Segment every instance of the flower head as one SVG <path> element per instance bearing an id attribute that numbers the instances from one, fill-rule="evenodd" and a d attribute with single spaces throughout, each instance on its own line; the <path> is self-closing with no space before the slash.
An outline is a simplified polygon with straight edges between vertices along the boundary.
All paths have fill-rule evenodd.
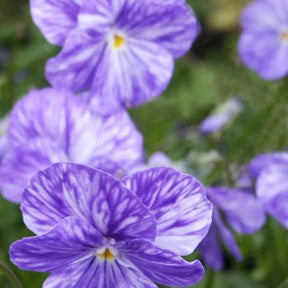
<path id="1" fill-rule="evenodd" d="M 263 78 L 267 80 L 273 80 L 284 77 L 288 74 L 288 64 L 287 60 L 288 56 L 288 25 L 287 12 L 288 8 L 286 0 L 255 0 L 244 9 L 241 21 L 243 31 L 239 43 L 239 55 L 244 64 L 259 74 Z"/>
<path id="2" fill-rule="evenodd" d="M 15 202 L 20 202 L 23 190 L 33 175 L 54 163 L 61 162 L 75 162 L 101 169 L 114 175 L 135 165 L 142 161 L 143 148 L 142 143 L 142 137 L 127 114 L 123 111 L 108 117 L 101 117 L 90 111 L 86 104 L 77 97 L 64 90 L 54 89 L 34 90 L 17 103 L 11 113 L 7 134 L 9 148 L 0 167 L 0 182 L 1 190 L 5 198 Z"/>
<path id="3" fill-rule="evenodd" d="M 18 241 L 11 246 L 10 255 L 13 262 L 21 269 L 52 273 L 42 287 L 63 287 L 67 288 L 100 287 L 157 287 L 152 281 L 166 285 L 179 286 L 187 286 L 199 281 L 203 275 L 203 269 L 199 261 L 188 263 L 179 256 L 180 252 L 191 253 L 208 231 L 211 220 L 211 208 L 201 184 L 191 177 L 168 168 L 156 168 L 132 175 L 120 182 L 111 176 L 100 171 L 76 164 L 55 164 L 35 176 L 24 193 L 21 207 L 26 225 L 39 235 Z"/>
<path id="4" fill-rule="evenodd" d="M 276 152 L 274 153 L 269 153 L 260 155 L 254 158 L 250 163 L 249 170 L 251 174 L 254 178 L 256 182 L 256 193 L 259 199 L 262 203 L 267 213 L 275 218 L 283 225 L 288 229 L 288 186 L 287 182 L 288 164 L 288 152 Z"/>
<path id="5" fill-rule="evenodd" d="M 208 199 L 210 200 L 214 207 L 213 221 L 208 234 L 204 240 L 199 244 L 199 249 L 206 263 L 214 270 L 219 270 L 223 268 L 224 263 L 221 248 L 219 241 L 223 242 L 225 246 L 229 251 L 239 262 L 242 258 L 240 250 L 230 228 L 231 227 L 237 232 L 243 234 L 252 234 L 259 230 L 265 224 L 265 215 L 261 204 L 250 191 L 235 188 L 221 187 L 211 187 L 207 189 Z"/>
<path id="6" fill-rule="evenodd" d="M 174 59 L 180 57 L 189 50 L 199 31 L 199 24 L 192 10 L 182 1 L 170 1 L 164 4 L 157 0 L 120 0 L 116 1 L 98 0 L 76 1 L 52 1 L 44 0 L 46 5 L 42 5 L 43 1 L 33 0 L 31 4 L 32 13 L 36 22 L 48 39 L 57 44 L 63 45 L 63 49 L 58 56 L 48 61 L 46 75 L 51 84 L 77 92 L 89 91 L 89 101 L 92 107 L 105 114 L 110 114 L 121 107 L 127 108 L 144 103 L 161 94 L 167 86 L 173 73 Z M 51 14 L 56 10 L 61 17 L 59 22 L 53 17 L 55 24 L 51 25 Z M 56 27 L 63 26 L 62 30 Z M 78 16 L 76 21 L 75 12 Z"/>

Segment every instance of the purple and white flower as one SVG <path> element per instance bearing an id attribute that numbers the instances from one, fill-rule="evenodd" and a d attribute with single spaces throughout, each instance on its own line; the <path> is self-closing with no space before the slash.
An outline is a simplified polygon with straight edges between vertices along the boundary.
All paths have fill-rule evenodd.
<path id="1" fill-rule="evenodd" d="M 178 255 L 191 253 L 206 234 L 211 222 L 212 208 L 206 197 L 205 190 L 199 182 L 189 175 L 182 174 L 170 168 L 154 168 L 130 176 L 122 181 L 116 179 L 102 171 L 75 164 L 54 164 L 46 170 L 37 174 L 32 180 L 24 193 L 21 207 L 26 225 L 38 235 L 15 242 L 10 249 L 10 258 L 20 269 L 51 273 L 42 287 L 82 288 L 97 287 L 133 287 L 138 288 L 157 287 L 153 282 L 174 286 L 191 286 L 202 278 L 204 271 L 199 261 L 188 263 Z"/>
<path id="2" fill-rule="evenodd" d="M 174 60 L 185 54 L 190 48 L 200 30 L 199 25 L 194 13 L 184 1 L 170 1 L 164 4 L 158 0 L 120 0 L 116 1 L 102 0 L 96 0 L 76 1 L 32 0 L 31 5 L 32 14 L 35 21 L 49 40 L 53 43 L 64 46 L 62 50 L 55 58 L 48 61 L 46 72 L 47 79 L 53 86 L 60 87 L 77 92 L 88 92 L 90 105 L 99 112 L 105 114 L 110 114 L 122 107 L 127 108 L 142 104 L 160 95 L 166 88 L 173 74 Z M 55 13 L 59 18 L 50 16 Z M 50 24 L 52 18 L 54 23 Z"/>
<path id="3" fill-rule="evenodd" d="M 276 219 L 283 225 L 288 229 L 288 185 L 287 181 L 288 169 L 288 152 L 276 152 L 274 153 L 269 153 L 260 155 L 254 158 L 250 163 L 249 170 L 252 176 L 256 182 L 256 193 L 259 199 L 262 203 L 264 208 L 267 212 L 269 214 Z"/>
<path id="4" fill-rule="evenodd" d="M 219 242 L 221 241 L 238 262 L 242 259 L 241 253 L 230 227 L 237 232 L 241 234 L 251 234 L 256 232 L 264 225 L 266 218 L 261 204 L 252 193 L 252 191 L 226 187 L 211 187 L 207 189 L 208 198 L 214 206 L 213 221 L 207 236 L 200 244 L 198 248 L 206 263 L 210 267 L 215 270 L 219 270 L 223 268 L 224 264 L 223 256 L 221 246 Z"/>
<path id="5" fill-rule="evenodd" d="M 243 31 L 239 43 L 239 54 L 242 62 L 264 79 L 269 80 L 275 80 L 287 76 L 288 72 L 288 64 L 287 60 L 288 56 L 288 20 L 287 16 L 288 12 L 288 5 L 287 0 L 255 0 L 245 8 L 241 20 L 241 24 Z"/>
<path id="6" fill-rule="evenodd" d="M 239 114 L 243 111 L 243 104 L 240 98 L 236 97 L 229 99 L 218 107 L 215 111 L 202 122 L 199 129 L 202 134 L 206 135 L 218 132 L 221 130 Z"/>
<path id="7" fill-rule="evenodd" d="M 120 112 L 108 117 L 101 117 L 90 111 L 86 103 L 74 95 L 64 90 L 48 88 L 31 92 L 16 104 L 11 113 L 7 134 L 9 148 L 3 159 L 0 169 L 0 185 L 3 196 L 12 202 L 20 202 L 23 190 L 33 175 L 46 168 L 53 163 L 64 162 L 71 162 L 83 164 L 98 168 L 115 175 L 123 170 L 126 171 L 142 162 L 143 154 L 142 137 L 125 111 Z"/>

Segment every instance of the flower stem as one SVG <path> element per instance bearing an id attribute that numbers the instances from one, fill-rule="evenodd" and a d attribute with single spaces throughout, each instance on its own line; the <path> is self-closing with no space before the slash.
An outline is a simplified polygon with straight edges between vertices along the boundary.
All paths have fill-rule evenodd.
<path id="1" fill-rule="evenodd" d="M 210 269 L 207 273 L 206 276 L 207 274 L 207 278 L 205 287 L 208 288 L 212 288 L 214 287 L 214 283 L 215 281 L 216 275 L 215 271 Z"/>
<path id="2" fill-rule="evenodd" d="M 7 277 L 11 283 L 15 288 L 23 288 L 23 287 L 20 281 L 15 274 L 10 268 L 8 265 L 1 261 L 0 262 L 0 270 L 2 270 Z"/>

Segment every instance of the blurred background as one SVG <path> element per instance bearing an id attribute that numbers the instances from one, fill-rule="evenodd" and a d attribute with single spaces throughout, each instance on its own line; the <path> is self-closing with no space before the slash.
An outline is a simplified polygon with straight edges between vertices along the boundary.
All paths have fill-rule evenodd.
<path id="1" fill-rule="evenodd" d="M 159 150 L 165 152 L 172 160 L 184 162 L 192 167 L 196 177 L 200 177 L 206 185 L 226 185 L 225 168 L 221 161 L 211 164 L 208 156 L 213 154 L 215 150 L 220 151 L 231 167 L 241 167 L 259 153 L 287 149 L 288 145 L 287 109 L 288 91 L 288 79 L 271 82 L 265 82 L 241 64 L 237 54 L 237 43 L 240 31 L 238 23 L 242 8 L 250 1 L 244 0 L 192 0 L 188 2 L 194 9 L 201 23 L 202 32 L 189 54 L 177 61 L 176 69 L 172 82 L 163 96 L 148 104 L 129 111 L 144 136 L 147 156 Z M 48 85 L 44 77 L 44 68 L 46 60 L 57 53 L 58 49 L 48 44 L 34 25 L 29 14 L 28 0 L 0 0 L 0 118 L 4 117 L 11 109 L 16 100 L 24 95 L 33 87 L 41 88 Z M 284 282 L 288 277 L 288 232 L 272 219 L 269 220 L 265 227 L 257 234 L 250 236 L 236 235 L 244 260 L 239 264 L 227 254 L 225 269 L 215 275 L 209 269 L 204 279 L 196 288 L 207 287 L 212 276 L 214 280 L 213 288 L 283 288 L 288 287 Z M 39 288 L 47 275 L 20 271 L 9 262 L 8 251 L 10 245 L 13 241 L 32 234 L 24 227 L 18 206 L 0 199 L 0 260 L 4 261 L 16 272 L 25 288 Z M 212 137 L 202 137 L 198 131 L 199 125 L 213 110 L 226 100 L 237 95 L 243 101 L 244 109 L 233 122 L 228 125 L 222 133 Z M 0 288 L 11 288 L 4 274 L 0 270 Z"/>

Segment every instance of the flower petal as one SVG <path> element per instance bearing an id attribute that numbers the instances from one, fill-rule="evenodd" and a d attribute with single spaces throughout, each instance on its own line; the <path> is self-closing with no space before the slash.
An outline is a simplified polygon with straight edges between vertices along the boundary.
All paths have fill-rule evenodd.
<path id="1" fill-rule="evenodd" d="M 46 170 L 37 174 L 32 180 L 29 187 L 25 190 L 21 207 L 23 213 L 24 221 L 28 228 L 37 233 L 43 233 L 52 227 L 65 217 L 75 215 L 84 221 L 88 221 L 92 227 L 94 227 L 108 237 L 120 240 L 128 238 L 141 238 L 148 239 L 153 241 L 155 237 L 155 221 L 149 210 L 126 188 L 117 180 L 99 170 L 92 169 L 85 166 L 70 163 L 72 164 L 55 164 Z"/>
<path id="2" fill-rule="evenodd" d="M 267 167 L 281 165 L 287 165 L 288 167 L 288 153 L 286 152 L 275 152 L 273 153 L 268 153 L 259 155 L 254 158 L 250 163 L 248 168 L 250 173 L 255 180 Z"/>
<path id="3" fill-rule="evenodd" d="M 264 79 L 269 80 L 273 80 L 281 78 L 285 76 L 288 72 L 288 62 L 284 60 L 288 58 L 288 45 L 281 40 L 281 35 L 280 35 L 274 31 L 262 31 L 260 32 L 244 32 L 240 38 L 239 45 L 239 54 L 241 59 L 243 63 L 251 69 L 256 72 Z"/>
<path id="4" fill-rule="evenodd" d="M 116 51 L 107 49 L 95 72 L 92 92 L 90 98 L 91 104 L 97 112 L 109 114 L 118 109 L 122 106 L 128 108 L 142 104 L 151 100 L 160 95 L 167 87 L 172 75 L 174 67 L 173 59 L 170 54 L 158 45 L 143 41 L 130 41 L 122 50 Z"/>
<path id="5" fill-rule="evenodd" d="M 47 233 L 40 236 L 30 237 L 14 242 L 10 249 L 10 258 L 16 266 L 24 270 L 31 270 L 41 272 L 51 272 L 72 264 L 81 262 L 87 259 L 95 258 L 94 251 L 103 244 L 104 237 L 95 229 L 85 223 L 74 217 L 68 217 L 64 219 Z"/>
<path id="6" fill-rule="evenodd" d="M 237 261 L 241 261 L 242 259 L 242 257 L 241 252 L 235 239 L 232 233 L 227 227 L 224 223 L 218 211 L 216 210 L 214 210 L 214 216 L 213 220 L 218 230 L 218 234 L 220 238 L 223 242 L 226 247 L 234 257 L 235 257 Z"/>
<path id="7" fill-rule="evenodd" d="M 209 266 L 211 268 L 216 271 L 218 271 L 222 269 L 224 264 L 222 251 L 217 238 L 217 229 L 213 223 L 211 225 L 208 233 L 204 240 L 200 243 L 197 249 L 198 249 L 205 262 L 205 264 Z"/>
<path id="8" fill-rule="evenodd" d="M 20 203 L 24 190 L 33 176 L 39 171 L 45 169 L 52 164 L 56 162 L 66 161 L 67 157 L 64 151 L 53 142 L 43 138 L 38 138 L 26 144 L 11 148 L 5 155 L 0 167 L 0 185 L 3 197 L 15 203 Z"/>
<path id="9" fill-rule="evenodd" d="M 238 233 L 249 234 L 254 233 L 260 229 L 264 224 L 266 219 L 264 211 L 260 201 L 258 201 L 252 193 L 252 191 L 248 191 L 244 190 L 231 188 L 227 187 L 211 187 L 207 189 L 209 199 L 216 207 L 220 209 L 225 213 L 226 219 L 229 225 L 233 227 Z"/>
<path id="10" fill-rule="evenodd" d="M 118 249 L 133 263 L 149 278 L 158 283 L 171 286 L 185 286 L 192 285 L 200 281 L 204 274 L 204 269 L 199 261 L 187 262 L 179 256 L 170 251 L 159 248 L 150 242 L 141 240 L 133 240 L 125 243 L 118 244 Z"/>
<path id="11" fill-rule="evenodd" d="M 31 0 L 30 3 L 31 11 L 33 20 L 39 28 L 50 43 L 62 46 L 65 40 L 71 30 L 76 27 L 77 23 L 77 18 L 80 8 L 82 4 L 82 0 Z"/>
<path id="12" fill-rule="evenodd" d="M 156 243 L 160 248 L 169 249 L 177 254 L 184 255 L 190 254 L 197 246 L 207 233 L 211 222 L 212 208 L 206 197 L 206 192 L 202 185 L 190 175 L 184 174 L 170 168 L 154 168 L 129 176 L 123 179 L 123 183 L 140 198 L 145 205 L 151 210 L 155 217 L 157 222 L 157 232 Z"/>
<path id="13" fill-rule="evenodd" d="M 64 90 L 54 89 L 49 89 L 35 90 L 19 101 L 13 109 L 9 125 L 9 142 L 14 146 L 24 145 L 36 138 L 47 138 L 54 142 L 66 155 L 67 161 L 84 164 L 101 169 L 112 174 L 117 174 L 119 170 L 127 170 L 143 162 L 143 142 L 142 137 L 125 110 L 108 117 L 102 117 L 91 112 L 86 103 L 74 95 Z M 55 159 L 53 163 L 64 161 L 61 157 L 60 159 Z"/>
<path id="14" fill-rule="evenodd" d="M 263 204 L 265 209 L 270 215 L 274 217 L 288 229 L 288 186 L 287 181 L 288 169 L 288 165 L 282 166 L 271 166 L 264 170 L 260 175 L 256 182 L 256 193 L 260 200 Z"/>
<path id="15" fill-rule="evenodd" d="M 82 262 L 72 265 L 51 274 L 45 282 L 42 288 L 84 288 L 82 287 L 89 288 L 101 287 L 110 288 L 121 288 L 125 287 L 138 288 L 156 288 L 157 286 L 139 271 L 136 267 L 126 266 L 126 267 L 118 263 L 117 260 L 113 263 L 106 262 L 105 264 L 101 265 L 94 260 L 88 259 Z"/>

